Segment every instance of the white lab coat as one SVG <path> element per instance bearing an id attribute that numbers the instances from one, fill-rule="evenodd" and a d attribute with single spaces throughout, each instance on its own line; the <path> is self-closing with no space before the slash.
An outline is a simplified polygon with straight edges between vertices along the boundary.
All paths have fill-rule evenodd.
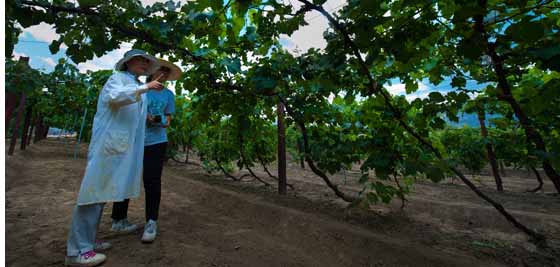
<path id="1" fill-rule="evenodd" d="M 135 198 L 139 196 L 140 192 L 143 161 L 145 130 L 147 112 L 146 85 L 142 85 L 135 76 L 127 72 L 115 72 L 109 79 L 100 93 L 97 105 L 97 111 L 94 118 L 91 141 L 89 146 L 87 166 L 78 196 L 78 205 L 109 202 L 117 202 L 129 198 Z"/>

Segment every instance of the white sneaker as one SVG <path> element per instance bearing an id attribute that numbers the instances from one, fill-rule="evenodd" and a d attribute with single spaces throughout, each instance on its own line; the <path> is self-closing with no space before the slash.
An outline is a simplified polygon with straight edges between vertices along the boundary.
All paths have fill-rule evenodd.
<path id="1" fill-rule="evenodd" d="M 95 242 L 94 249 L 96 251 L 105 251 L 111 248 L 112 248 L 112 244 L 109 242 L 100 240 L 96 240 Z"/>
<path id="2" fill-rule="evenodd" d="M 127 219 L 123 219 L 123 220 L 116 221 L 114 220 L 112 224 L 111 230 L 112 232 L 123 233 L 131 233 L 135 231 L 138 227 L 136 224 L 133 224 L 129 223 Z"/>
<path id="3" fill-rule="evenodd" d="M 106 256 L 103 254 L 97 253 L 92 250 L 81 254 L 78 256 L 71 257 L 67 256 L 65 260 L 65 265 L 68 266 L 96 266 L 102 263 L 106 260 Z"/>
<path id="4" fill-rule="evenodd" d="M 153 220 L 150 219 L 146 224 L 144 230 L 144 232 L 142 236 L 142 242 L 149 243 L 153 242 L 155 240 L 157 233 L 157 222 Z"/>

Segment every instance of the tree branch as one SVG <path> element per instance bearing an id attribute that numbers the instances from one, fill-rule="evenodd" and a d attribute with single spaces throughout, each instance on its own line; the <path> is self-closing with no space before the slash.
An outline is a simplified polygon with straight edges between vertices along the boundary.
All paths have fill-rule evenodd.
<path id="1" fill-rule="evenodd" d="M 528 8 L 524 8 L 522 9 L 523 11 L 516 13 L 510 16 L 506 17 L 493 21 L 484 24 L 485 27 L 489 26 L 503 22 L 507 21 L 513 18 L 518 16 L 523 15 L 536 9 L 538 9 L 542 7 L 546 7 L 546 4 L 548 4 L 554 1 L 555 0 L 548 0 Z"/>
<path id="2" fill-rule="evenodd" d="M 204 60 L 204 58 L 195 55 L 190 51 L 186 49 L 178 47 L 172 44 L 158 40 L 148 33 L 135 28 L 130 28 L 120 24 L 107 22 L 105 14 L 97 12 L 89 8 L 77 7 L 65 7 L 49 4 L 45 4 L 32 1 L 23 0 L 21 3 L 28 6 L 45 8 L 55 14 L 58 13 L 63 12 L 80 15 L 86 15 L 96 17 L 98 18 L 100 23 L 104 23 L 125 35 L 128 35 L 151 44 L 163 50 L 167 50 L 176 51 L 190 58 L 194 61 L 197 62 Z"/>
<path id="3" fill-rule="evenodd" d="M 392 104 L 391 99 L 387 94 L 387 92 L 377 87 L 377 85 L 370 73 L 358 49 L 355 44 L 351 39 L 349 33 L 333 17 L 320 6 L 311 3 L 307 0 L 298 0 L 323 14 L 329 21 L 343 36 L 347 46 L 351 48 L 354 53 L 354 55 L 357 59 L 363 74 L 367 77 L 369 81 L 370 91 L 375 94 L 382 96 L 386 105 L 394 113 L 399 125 L 403 128 L 424 146 L 428 148 L 431 152 L 466 184 L 473 192 L 493 206 L 497 210 L 510 222 L 517 228 L 526 234 L 531 237 L 532 241 L 541 246 L 546 246 L 546 240 L 544 236 L 528 228 L 516 220 L 512 215 L 508 213 L 502 205 L 486 195 L 482 192 L 456 168 L 448 164 L 441 154 L 430 142 L 426 140 L 415 131 L 403 119 L 401 115 L 402 113 Z M 303 139 L 305 139 L 306 132 Z"/>
<path id="4" fill-rule="evenodd" d="M 264 161 L 258 152 L 256 152 L 257 157 L 264 170 L 269 176 L 270 177 L 277 181 L 278 181 L 278 177 L 277 177 L 272 174 L 271 173 L 266 166 L 266 163 L 265 165 Z M 294 190 L 294 188 L 292 184 L 287 183 L 287 186 L 291 188 L 290 189 Z"/>
<path id="5" fill-rule="evenodd" d="M 295 114 L 292 108 L 288 104 L 281 96 L 277 95 L 280 100 L 284 105 L 289 115 L 293 118 L 296 123 L 300 128 L 303 136 L 304 146 L 304 151 L 305 159 L 312 171 L 317 175 L 322 178 L 329 188 L 333 190 L 336 195 L 345 201 L 349 202 L 353 202 L 357 200 L 357 198 L 352 196 L 347 195 L 341 191 L 339 189 L 337 185 L 333 184 L 325 173 L 315 166 L 314 162 L 309 155 L 309 147 L 307 130 L 304 122 L 297 116 Z"/>

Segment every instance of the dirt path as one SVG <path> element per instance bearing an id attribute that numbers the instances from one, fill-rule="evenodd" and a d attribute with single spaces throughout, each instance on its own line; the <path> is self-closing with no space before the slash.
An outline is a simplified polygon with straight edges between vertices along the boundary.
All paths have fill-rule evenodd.
<path id="1" fill-rule="evenodd" d="M 526 239 L 524 234 L 520 233 L 491 206 L 474 194 L 471 190 L 460 184 L 443 183 L 439 184 L 423 181 L 415 183 L 407 202 L 406 215 L 416 220 L 437 225 L 442 229 L 450 232 L 475 230 L 480 232 L 488 238 L 505 239 L 502 241 L 521 241 Z M 505 185 L 517 185 L 509 191 L 500 193 L 491 188 L 481 186 L 481 191 L 498 201 L 513 215 L 527 225 L 535 228 L 556 239 L 560 239 L 560 197 L 548 194 L 525 193 L 521 188 L 530 187 L 532 180 L 518 177 L 507 177 Z M 300 187 L 313 187 L 322 185 L 322 181 L 308 171 L 300 171 L 290 176 L 290 182 L 299 182 Z M 384 204 L 374 205 L 373 209 L 384 214 L 399 212 L 401 203 L 397 198 L 389 205 Z M 345 185 L 340 175 L 333 175 L 332 180 L 340 185 L 343 191 L 357 193 L 362 190 L 362 186 L 349 182 Z M 546 185 L 552 187 L 551 183 L 547 181 Z M 492 179 L 489 177 L 480 177 L 484 179 Z M 359 177 L 354 177 L 354 182 Z M 515 192 L 516 189 L 521 191 Z"/>
<path id="2" fill-rule="evenodd" d="M 107 253 L 110 260 L 103 266 L 503 266 L 505 261 L 499 258 L 499 253 L 480 253 L 474 250 L 466 250 L 461 241 L 441 242 L 444 235 L 404 218 L 379 216 L 374 227 L 343 221 L 337 207 L 299 197 L 304 191 L 280 198 L 268 190 L 249 185 L 240 186 L 221 181 L 219 177 L 206 175 L 201 170 L 169 165 L 164 171 L 162 201 L 160 217 L 160 235 L 154 244 L 146 245 L 139 242 L 141 232 L 124 236 L 115 236 L 109 233 L 111 206 L 105 208 L 99 236 L 113 242 L 114 248 Z M 64 260 L 65 244 L 71 213 L 85 166 L 85 158 L 72 159 L 72 147 L 55 140 L 46 140 L 32 146 L 26 151 L 6 159 L 6 261 L 8 266 L 61 266 Z M 143 220 L 143 198 L 131 202 L 129 218 L 137 223 Z M 526 255 L 514 255 L 518 257 L 531 257 Z"/>

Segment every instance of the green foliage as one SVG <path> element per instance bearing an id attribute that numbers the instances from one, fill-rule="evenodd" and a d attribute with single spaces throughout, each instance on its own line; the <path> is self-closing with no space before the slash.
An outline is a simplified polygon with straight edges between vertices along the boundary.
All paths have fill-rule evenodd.
<path id="1" fill-rule="evenodd" d="M 480 130 L 475 128 L 463 128 L 461 129 L 447 129 L 441 132 L 439 137 L 441 142 L 444 146 L 449 159 L 456 165 L 464 166 L 467 169 L 473 173 L 479 172 L 487 163 L 485 148 L 485 142 L 492 142 L 489 140 L 483 140 L 480 134 Z"/>
<path id="2" fill-rule="evenodd" d="M 311 49 L 295 56 L 282 49 L 278 41 L 283 34 L 289 35 L 305 25 L 306 7 L 296 11 L 287 1 L 222 1 L 206 0 L 177 3 L 170 1 L 143 7 L 139 1 L 80 1 L 77 5 L 70 1 L 54 1 L 66 10 L 55 14 L 15 1 L 7 5 L 7 33 L 44 22 L 52 24 L 61 37 L 49 46 L 54 54 L 64 42 L 68 47 L 67 54 L 77 63 L 102 55 L 129 41 L 151 53 L 185 64 L 185 73 L 177 83 L 177 113 L 169 130 L 173 153 L 184 145 L 197 152 L 208 170 L 216 170 L 218 163 L 229 171 L 261 163 L 267 164 L 275 161 L 276 135 L 276 106 L 281 96 L 290 111 L 286 118 L 289 149 L 298 159 L 307 155 L 322 170 L 332 175 L 357 164 L 365 175 L 360 180 L 364 187 L 363 197 L 366 203 L 390 200 L 407 192 L 414 178 L 425 177 L 436 182 L 449 175 L 449 165 L 460 165 L 474 172 L 486 165 L 484 145 L 491 141 L 499 159 L 517 166 L 535 165 L 549 158 L 556 168 L 560 168 L 560 119 L 559 33 L 560 15 L 549 1 L 490 1 L 483 7 L 475 1 L 403 1 L 348 1 L 334 16 L 353 42 L 338 30 L 330 29 L 323 34 L 328 44 L 324 50 Z M 96 96 L 109 72 L 79 74 L 63 63 L 48 80 L 68 81 L 54 86 L 46 100 L 40 99 L 41 110 L 53 114 L 51 123 L 58 125 L 68 119 L 66 114 L 79 114 L 84 106 L 92 116 Z M 532 144 L 527 144 L 510 105 L 502 101 L 503 88 L 498 87 L 497 62 L 502 67 L 515 99 L 545 140 L 548 152 L 536 150 Z M 369 74 L 380 86 L 396 79 L 404 83 L 406 92 L 413 93 L 419 89 L 419 83 L 427 80 L 436 85 L 451 79 L 451 92 L 431 92 L 425 97 L 409 101 L 403 96 L 381 97 L 364 73 Z M 482 138 L 478 129 L 450 129 L 445 120 L 457 121 L 459 112 L 494 114 L 488 140 Z M 468 86 L 473 81 L 487 86 L 475 99 Z M 309 139 L 306 154 L 302 152 L 301 125 L 305 125 Z M 396 176 L 406 181 L 403 192 L 389 183 Z M 437 160 L 434 151 L 418 140 L 428 140 L 445 159 Z M 10 35 L 6 38 L 7 50 L 11 52 L 15 39 Z M 490 56 L 493 49 L 501 62 Z"/>
<path id="3" fill-rule="evenodd" d="M 70 64 L 64 60 L 61 60 L 51 73 L 43 73 L 33 69 L 24 64 L 15 62 L 9 59 L 6 62 L 6 85 L 7 90 L 15 93 L 25 92 L 26 96 L 26 105 L 31 108 L 34 118 L 42 117 L 45 124 L 49 126 L 76 132 L 80 131 L 81 122 L 85 109 L 87 109 L 86 121 L 83 133 L 83 140 L 87 142 L 91 136 L 91 130 L 93 119 L 96 109 L 97 99 L 100 91 L 107 80 L 113 71 L 106 71 L 89 72 L 86 74 L 80 73 L 74 65 Z"/>

